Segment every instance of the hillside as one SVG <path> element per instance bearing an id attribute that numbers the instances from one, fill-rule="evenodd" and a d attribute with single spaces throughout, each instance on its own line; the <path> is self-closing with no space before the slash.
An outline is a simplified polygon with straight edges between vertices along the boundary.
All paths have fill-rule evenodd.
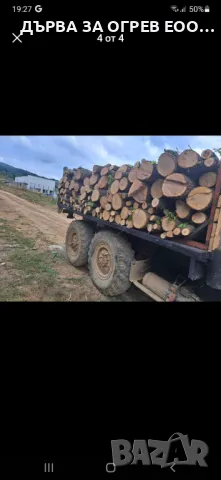
<path id="1" fill-rule="evenodd" d="M 5 163 L 1 162 L 0 163 L 0 175 L 4 175 L 8 177 L 6 178 L 13 179 L 17 176 L 21 176 L 32 175 L 36 177 L 38 177 L 38 175 L 26 170 L 14 167 Z M 57 187 L 58 182 L 59 181 L 52 178 L 51 179 L 51 180 L 55 180 Z M 47 178 L 42 176 L 41 178 Z"/>

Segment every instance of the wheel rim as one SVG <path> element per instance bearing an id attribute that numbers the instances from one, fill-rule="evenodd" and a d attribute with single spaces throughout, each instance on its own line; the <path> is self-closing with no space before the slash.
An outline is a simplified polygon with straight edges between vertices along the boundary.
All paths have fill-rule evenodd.
<path id="1" fill-rule="evenodd" d="M 101 244 L 96 248 L 95 253 L 95 264 L 97 273 L 102 279 L 106 279 L 110 277 L 113 271 L 114 266 L 113 263 L 113 258 L 111 250 L 107 244 Z"/>
<path id="2" fill-rule="evenodd" d="M 68 242 L 68 246 L 69 252 L 72 257 L 76 257 L 78 253 L 80 246 L 80 240 L 79 236 L 77 232 L 73 232 L 70 237 L 70 238 Z"/>

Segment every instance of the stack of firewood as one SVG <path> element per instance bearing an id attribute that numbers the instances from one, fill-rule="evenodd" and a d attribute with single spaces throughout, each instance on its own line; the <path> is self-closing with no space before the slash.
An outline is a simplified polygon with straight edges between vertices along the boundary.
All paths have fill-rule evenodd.
<path id="1" fill-rule="evenodd" d="M 103 167 L 95 164 L 92 172 L 83 168 L 73 169 L 66 169 L 59 183 L 59 195 L 58 202 L 66 206 L 72 206 L 73 210 L 84 215 L 89 215 L 130 228 L 143 229 L 152 234 L 158 234 L 163 238 L 186 237 L 193 233 L 200 225 L 206 225 L 209 217 L 220 162 L 213 150 L 204 150 L 201 155 L 190 149 L 180 153 L 166 149 L 155 163 L 144 159 L 133 166 L 127 164 L 119 167 L 108 164 Z M 212 235 L 216 239 L 216 231 L 215 226 L 221 230 L 220 205 L 216 209 L 216 219 Z"/>

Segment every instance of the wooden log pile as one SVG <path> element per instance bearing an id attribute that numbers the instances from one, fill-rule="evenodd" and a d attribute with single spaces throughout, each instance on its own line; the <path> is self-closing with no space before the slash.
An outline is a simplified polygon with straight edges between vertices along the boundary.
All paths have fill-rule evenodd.
<path id="1" fill-rule="evenodd" d="M 217 174 L 220 166 L 220 161 L 212 150 L 204 150 L 201 155 L 190 149 L 180 153 L 170 150 L 165 150 L 159 158 L 158 162 L 148 161 L 144 159 L 134 165 L 123 165 L 119 167 L 109 164 L 104 166 L 94 165 L 92 171 L 80 167 L 76 169 L 65 169 L 58 186 L 59 194 L 58 201 L 65 206 L 72 206 L 73 210 L 85 215 L 89 215 L 130 228 L 145 230 L 151 234 L 159 235 L 163 239 L 192 236 L 197 234 L 199 227 L 207 226 L 217 178 Z M 221 229 L 221 195 L 213 219 L 214 224 L 210 244 L 210 249 L 217 248 L 220 241 Z"/>

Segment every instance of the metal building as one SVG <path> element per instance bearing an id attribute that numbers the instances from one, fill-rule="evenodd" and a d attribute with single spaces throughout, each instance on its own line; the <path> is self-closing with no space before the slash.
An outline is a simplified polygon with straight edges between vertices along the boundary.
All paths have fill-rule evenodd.
<path id="1" fill-rule="evenodd" d="M 53 180 L 48 179 L 30 175 L 26 175 L 28 176 L 15 177 L 15 183 L 26 184 L 28 190 L 32 190 L 40 192 L 45 194 L 54 195 L 55 191 L 55 181 Z"/>

